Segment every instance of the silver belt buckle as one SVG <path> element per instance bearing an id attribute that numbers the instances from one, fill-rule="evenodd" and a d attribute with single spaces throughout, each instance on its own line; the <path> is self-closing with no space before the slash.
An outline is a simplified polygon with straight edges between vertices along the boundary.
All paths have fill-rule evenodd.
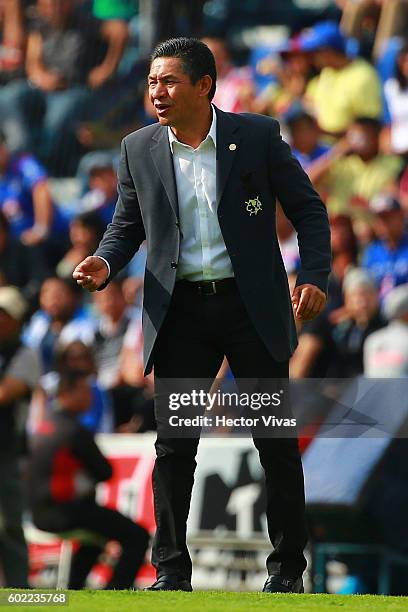
<path id="1" fill-rule="evenodd" d="M 217 292 L 216 281 L 207 281 L 208 285 L 204 282 L 198 287 L 200 296 L 201 295 L 208 296 L 215 295 Z"/>

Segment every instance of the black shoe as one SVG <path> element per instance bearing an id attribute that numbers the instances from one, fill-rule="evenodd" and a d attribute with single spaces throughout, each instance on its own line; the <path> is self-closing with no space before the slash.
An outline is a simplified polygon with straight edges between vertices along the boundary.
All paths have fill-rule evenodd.
<path id="1" fill-rule="evenodd" d="M 266 581 L 264 586 L 262 592 L 275 593 L 304 593 L 304 590 L 302 577 L 296 578 L 277 575 L 270 575 Z"/>
<path id="2" fill-rule="evenodd" d="M 164 574 L 157 579 L 151 586 L 144 589 L 144 590 L 161 591 L 175 591 L 179 590 L 181 591 L 192 592 L 192 587 L 190 582 L 176 574 Z"/>

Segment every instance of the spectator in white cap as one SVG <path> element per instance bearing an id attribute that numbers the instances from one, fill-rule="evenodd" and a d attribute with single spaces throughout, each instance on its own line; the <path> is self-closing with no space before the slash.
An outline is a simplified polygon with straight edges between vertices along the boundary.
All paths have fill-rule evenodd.
<path id="1" fill-rule="evenodd" d="M 374 228 L 378 239 L 368 246 L 363 256 L 362 265 L 368 269 L 375 279 L 382 300 L 389 291 L 399 285 L 408 283 L 408 233 L 405 227 L 405 217 L 399 201 L 389 194 L 384 193 L 378 195 L 370 201 L 370 209 L 374 214 Z"/>
<path id="2" fill-rule="evenodd" d="M 364 347 L 364 374 L 369 377 L 376 378 L 394 378 L 408 377 L 408 283 L 395 288 L 389 292 L 384 301 L 384 314 L 390 322 L 387 327 L 372 334 L 366 341 Z"/>

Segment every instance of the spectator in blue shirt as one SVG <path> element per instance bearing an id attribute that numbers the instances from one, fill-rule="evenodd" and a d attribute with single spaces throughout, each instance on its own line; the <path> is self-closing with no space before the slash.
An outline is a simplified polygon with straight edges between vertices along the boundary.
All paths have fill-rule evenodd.
<path id="1" fill-rule="evenodd" d="M 91 402 L 89 408 L 80 415 L 79 422 L 94 433 L 101 432 L 112 432 L 113 422 L 111 401 L 108 393 L 100 387 L 96 379 L 96 368 L 94 356 L 91 347 L 76 339 L 66 345 L 58 346 L 55 357 L 55 369 L 41 377 L 39 393 L 36 398 L 37 409 L 41 410 L 43 419 L 48 419 L 51 413 L 61 375 L 64 371 L 71 370 L 81 371 L 88 375 L 91 389 Z"/>
<path id="2" fill-rule="evenodd" d="M 319 158 L 330 150 L 330 146 L 320 141 L 321 133 L 317 123 L 314 117 L 303 111 L 298 111 L 290 115 L 285 119 L 290 133 L 292 150 L 305 171 L 307 171 L 308 167 L 311 163 Z"/>
<path id="3" fill-rule="evenodd" d="M 95 161 L 89 169 L 89 176 L 88 183 L 89 189 L 82 198 L 80 203 L 81 211 L 85 212 L 92 211 L 96 212 L 105 226 L 110 223 L 115 209 L 117 198 L 117 180 L 116 173 L 113 161 L 101 160 L 99 161 L 97 157 Z"/>
<path id="4" fill-rule="evenodd" d="M 57 346 L 76 340 L 81 340 L 86 344 L 91 345 L 94 339 L 94 323 L 84 308 L 81 300 L 82 296 L 76 284 L 69 279 L 52 277 L 45 280 L 41 287 L 39 299 L 40 309 L 34 314 L 25 330 L 24 339 L 28 346 L 35 349 L 40 354 L 44 374 L 52 369 L 55 357 L 55 351 Z"/>
<path id="5" fill-rule="evenodd" d="M 62 233 L 67 229 L 62 213 L 56 209 L 53 205 L 48 185 L 48 179 L 46 171 L 36 159 L 30 154 L 23 154 L 15 156 L 11 155 L 4 135 L 0 130 L 0 208 L 8 221 L 12 235 L 20 239 L 24 243 L 31 246 L 41 243 L 49 236 L 51 232 Z"/>
<path id="6" fill-rule="evenodd" d="M 363 266 L 368 269 L 374 278 L 379 289 L 381 300 L 394 287 L 408 282 L 408 233 L 405 228 L 405 218 L 399 202 L 389 194 L 379 194 L 370 203 L 370 209 L 375 215 L 375 229 L 378 239 L 368 246 L 363 256 Z"/>

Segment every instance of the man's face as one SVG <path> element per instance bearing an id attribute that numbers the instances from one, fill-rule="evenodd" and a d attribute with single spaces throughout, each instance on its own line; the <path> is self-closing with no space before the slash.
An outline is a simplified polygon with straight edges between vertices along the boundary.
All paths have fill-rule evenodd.
<path id="1" fill-rule="evenodd" d="M 156 58 L 151 65 L 148 80 L 150 99 L 155 108 L 158 120 L 161 125 L 170 126 L 178 128 L 191 124 L 199 108 L 203 96 L 207 96 L 203 89 L 203 78 L 198 80 L 196 84 L 192 84 L 190 77 L 183 70 L 181 59 L 169 57 Z"/>
<path id="2" fill-rule="evenodd" d="M 374 289 L 366 287 L 354 287 L 353 289 L 345 292 L 344 299 L 345 306 L 349 315 L 353 318 L 357 320 L 361 318 L 368 320 L 370 320 L 378 310 L 378 298 L 377 291 Z"/>
<path id="3" fill-rule="evenodd" d="M 97 168 L 92 172 L 90 177 L 89 182 L 91 189 L 98 189 L 104 193 L 106 198 L 110 200 L 114 198 L 117 192 L 117 181 L 116 174 L 113 167 L 106 167 L 104 168 Z"/>
<path id="4" fill-rule="evenodd" d="M 403 212 L 399 210 L 393 210 L 380 213 L 377 214 L 375 220 L 375 229 L 377 234 L 382 240 L 386 241 L 399 242 L 404 232 L 405 225 Z"/>
<path id="5" fill-rule="evenodd" d="M 285 64 L 288 65 L 292 73 L 300 74 L 303 75 L 307 74 L 311 67 L 311 57 L 309 53 L 295 51 L 287 54 L 285 60 Z"/>
<path id="6" fill-rule="evenodd" d="M 71 242 L 74 247 L 78 247 L 90 250 L 90 251 L 94 249 L 97 243 L 96 231 L 89 227 L 83 224 L 79 220 L 75 219 L 70 223 L 69 234 Z"/>
<path id="7" fill-rule="evenodd" d="M 306 120 L 302 120 L 297 122 L 293 125 L 292 132 L 293 146 L 302 152 L 309 154 L 314 150 L 318 143 L 320 134 L 317 125 L 310 121 Z"/>
<path id="8" fill-rule="evenodd" d="M 58 279 L 50 278 L 43 283 L 40 293 L 40 304 L 42 309 L 53 319 L 59 319 L 68 320 L 75 310 L 76 304 L 75 296 L 65 284 Z"/>
<path id="9" fill-rule="evenodd" d="M 79 341 L 74 341 L 67 348 L 65 354 L 65 365 L 68 369 L 81 371 L 89 373 L 94 372 L 94 364 L 91 349 Z"/>

